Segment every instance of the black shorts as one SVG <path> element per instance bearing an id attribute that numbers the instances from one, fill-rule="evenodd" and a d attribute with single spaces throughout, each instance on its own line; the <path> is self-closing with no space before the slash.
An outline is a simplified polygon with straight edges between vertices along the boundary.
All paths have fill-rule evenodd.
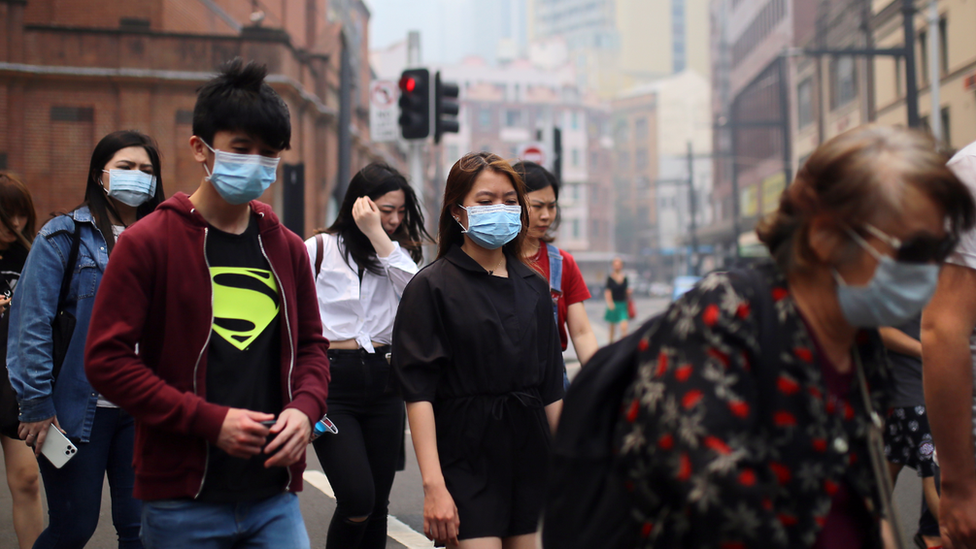
<path id="1" fill-rule="evenodd" d="M 933 477 L 935 464 L 933 460 L 934 446 L 925 406 L 916 406 L 890 409 L 885 422 L 884 437 L 886 459 L 890 462 L 907 466 L 915 470 L 920 478 Z"/>

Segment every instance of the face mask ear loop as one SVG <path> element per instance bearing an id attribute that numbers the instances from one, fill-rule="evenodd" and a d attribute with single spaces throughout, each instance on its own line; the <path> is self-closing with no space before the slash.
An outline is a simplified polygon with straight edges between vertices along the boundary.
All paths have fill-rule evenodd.
<path id="1" fill-rule="evenodd" d="M 885 257 L 853 230 L 849 228 L 845 228 L 845 230 L 852 239 L 860 246 L 877 260 L 880 262 Z"/>
<path id="2" fill-rule="evenodd" d="M 207 165 L 205 160 L 203 164 L 207 175 L 206 180 L 209 181 L 211 180 L 212 174 L 211 170 L 210 170 Z M 214 153 L 214 162 L 216 165 L 216 157 L 217 151 L 208 144 L 203 140 L 201 139 L 205 146 Z"/>
<path id="3" fill-rule="evenodd" d="M 462 234 L 465 234 L 469 231 L 463 225 L 457 217 L 454 217 L 454 218 L 456 222 L 462 229 Z M 466 209 L 463 205 L 457 204 L 457 206 L 466 212 L 467 212 L 467 207 Z M 469 220 L 469 227 L 470 225 L 470 218 Z"/>
<path id="4" fill-rule="evenodd" d="M 106 194 L 107 196 L 108 192 L 109 191 L 105 188 L 104 183 L 102 180 L 103 175 L 96 179 L 96 180 L 102 189 Z M 107 170 L 102 169 L 104 170 L 101 172 L 110 174 L 111 173 Z"/>

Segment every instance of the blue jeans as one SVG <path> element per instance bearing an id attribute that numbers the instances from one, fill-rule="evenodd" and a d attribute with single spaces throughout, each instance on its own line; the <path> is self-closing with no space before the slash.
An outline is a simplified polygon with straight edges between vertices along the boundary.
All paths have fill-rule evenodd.
<path id="1" fill-rule="evenodd" d="M 184 499 L 147 501 L 143 504 L 141 537 L 146 549 L 242 549 L 246 548 L 263 549 L 310 549 L 310 543 L 300 511 L 298 497 L 293 493 L 287 492 L 265 499 L 239 503 L 207 503 Z"/>
<path id="2" fill-rule="evenodd" d="M 78 453 L 60 469 L 56 469 L 43 455 L 38 460 L 49 507 L 49 524 L 34 544 L 35 549 L 83 548 L 98 525 L 104 477 L 107 473 L 111 494 L 112 520 L 118 535 L 120 549 L 141 549 L 139 537 L 141 503 L 133 498 L 134 472 L 132 467 L 134 436 L 134 424 L 131 416 L 118 408 L 97 408 L 88 443 L 72 440 L 78 447 Z"/>

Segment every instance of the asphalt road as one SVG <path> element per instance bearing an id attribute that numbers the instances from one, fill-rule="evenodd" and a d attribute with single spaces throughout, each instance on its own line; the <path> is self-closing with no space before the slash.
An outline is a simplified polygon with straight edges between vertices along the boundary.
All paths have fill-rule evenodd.
<path id="1" fill-rule="evenodd" d="M 422 531 L 423 492 L 421 480 L 412 447 L 408 445 L 406 470 L 398 473 L 391 495 L 390 513 L 391 517 L 390 536 L 387 549 L 411 549 L 433 546 L 417 533 Z M 334 499 L 323 490 L 321 467 L 314 453 L 309 452 L 305 488 L 299 498 L 313 548 L 324 548 L 329 523 L 335 507 Z M 921 493 L 919 480 L 912 471 L 905 469 L 899 478 L 895 492 L 896 503 L 908 541 L 914 533 L 918 518 Z M 87 547 L 91 549 L 114 549 L 117 544 L 112 522 L 107 483 L 103 490 L 100 524 Z M 0 549 L 16 548 L 16 540 L 10 519 L 11 501 L 9 491 L 0 487 Z M 604 304 L 602 300 L 592 298 L 585 305 L 599 343 L 604 346 L 608 340 L 608 327 L 603 320 Z M 634 328 L 667 306 L 668 300 L 653 298 L 636 298 L 635 303 L 638 313 L 636 321 L 631 323 Z M 571 345 L 566 356 L 571 377 L 579 369 Z"/>

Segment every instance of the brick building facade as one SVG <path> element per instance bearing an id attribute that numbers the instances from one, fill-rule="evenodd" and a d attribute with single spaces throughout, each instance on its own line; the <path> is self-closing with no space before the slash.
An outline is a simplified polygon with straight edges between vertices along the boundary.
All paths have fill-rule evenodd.
<path id="1" fill-rule="evenodd" d="M 81 202 L 91 151 L 102 136 L 119 129 L 135 129 L 155 137 L 161 148 L 163 181 L 167 195 L 194 190 L 204 174 L 188 150 L 196 88 L 211 77 L 216 66 L 237 56 L 267 64 L 270 83 L 288 104 L 292 119 L 292 148 L 283 153 L 277 182 L 263 197 L 294 231 L 307 235 L 327 222 L 352 173 L 374 159 L 401 165 L 402 159 L 394 149 L 369 142 L 367 86 L 371 75 L 367 52 L 368 10 L 360 0 L 205 0 L 0 0 L 0 169 L 20 175 L 31 190 L 41 219 L 51 212 L 68 209 Z"/>

